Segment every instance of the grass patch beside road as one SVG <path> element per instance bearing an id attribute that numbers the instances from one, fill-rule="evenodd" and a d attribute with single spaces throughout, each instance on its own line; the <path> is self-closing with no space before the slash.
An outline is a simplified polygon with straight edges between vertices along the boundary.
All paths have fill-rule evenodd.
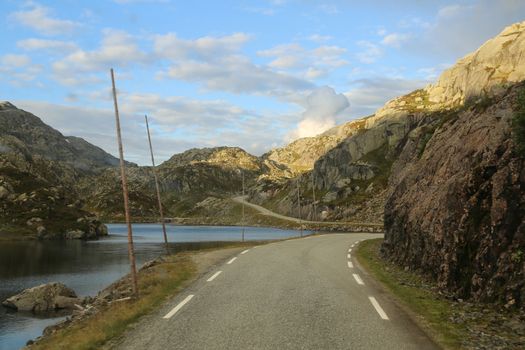
<path id="1" fill-rule="evenodd" d="M 402 306 L 413 316 L 416 321 L 433 339 L 436 343 L 446 349 L 525 349 L 525 310 L 517 310 L 496 304 L 457 300 L 451 297 L 447 298 L 439 292 L 435 283 L 424 279 L 418 274 L 401 268 L 385 261 L 378 255 L 382 239 L 366 240 L 359 244 L 356 252 L 356 256 L 360 264 L 393 295 Z"/>
<path id="2" fill-rule="evenodd" d="M 418 322 L 431 336 L 438 344 L 446 348 L 453 349 L 461 349 L 461 341 L 468 336 L 467 325 L 450 322 L 454 315 L 454 309 L 458 303 L 446 299 L 433 290 L 430 285 L 419 276 L 415 274 L 388 263 L 379 257 L 379 248 L 383 239 L 374 239 L 361 242 L 356 252 L 356 256 L 360 264 L 372 275 L 378 280 L 409 310 L 415 315 Z"/>
<path id="3" fill-rule="evenodd" d="M 128 301 L 115 302 L 106 307 L 102 308 L 99 312 L 68 327 L 60 329 L 55 333 L 34 344 L 31 348 L 40 350 L 49 349 L 99 349 L 108 341 L 122 334 L 130 324 L 134 322 L 144 315 L 158 307 L 170 297 L 180 290 L 184 283 L 194 276 L 196 269 L 188 252 L 167 257 L 164 262 L 139 272 L 139 284 L 140 298 Z"/>

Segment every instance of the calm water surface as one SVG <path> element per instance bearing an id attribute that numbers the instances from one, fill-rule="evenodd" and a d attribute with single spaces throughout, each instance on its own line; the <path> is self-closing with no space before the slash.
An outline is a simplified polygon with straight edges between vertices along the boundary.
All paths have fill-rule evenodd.
<path id="1" fill-rule="evenodd" d="M 80 296 L 95 295 L 100 290 L 128 272 L 126 226 L 121 224 L 108 224 L 110 236 L 97 241 L 52 241 L 42 242 L 36 241 L 0 242 L 0 301 L 25 289 L 44 283 L 55 281 L 62 282 L 76 291 Z M 62 318 L 38 318 L 31 314 L 11 312 L 0 306 L 0 350 L 8 350 L 17 349 L 24 346 L 28 340 L 40 336 L 45 327 L 58 321 Z M 173 226 L 168 227 L 168 237 L 171 251 L 190 250 L 208 246 L 216 246 L 222 244 L 217 242 L 240 241 L 242 228 L 238 227 L 196 226 Z M 161 226 L 157 224 L 133 224 L 136 256 L 139 265 L 163 253 Z M 246 227 L 245 240 L 271 240 L 299 236 L 299 231 L 264 228 Z"/>

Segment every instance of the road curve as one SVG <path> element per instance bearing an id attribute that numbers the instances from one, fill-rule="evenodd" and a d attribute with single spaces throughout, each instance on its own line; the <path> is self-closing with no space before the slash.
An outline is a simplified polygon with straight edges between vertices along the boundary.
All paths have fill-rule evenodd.
<path id="1" fill-rule="evenodd" d="M 380 227 L 384 225 L 377 223 L 353 222 L 348 222 L 342 221 L 338 222 L 322 221 L 313 221 L 300 219 L 279 214 L 272 211 L 259 205 L 251 203 L 247 201 L 242 196 L 232 197 L 232 200 L 238 203 L 244 204 L 260 212 L 261 214 L 281 219 L 298 223 L 318 224 L 331 225 L 341 225 L 348 224 L 366 226 L 375 226 Z"/>
<path id="2" fill-rule="evenodd" d="M 328 234 L 279 242 L 248 249 L 223 261 L 160 309 L 144 318 L 127 334 L 116 348 L 125 349 L 301 349 L 438 349 L 427 337 L 382 291 L 375 288 L 369 277 L 359 269 L 352 256 L 357 241 L 379 236 L 371 234 Z"/>

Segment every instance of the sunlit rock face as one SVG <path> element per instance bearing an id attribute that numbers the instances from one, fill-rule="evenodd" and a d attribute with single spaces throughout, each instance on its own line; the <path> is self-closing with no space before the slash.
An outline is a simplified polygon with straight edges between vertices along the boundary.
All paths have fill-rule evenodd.
<path id="1" fill-rule="evenodd" d="M 521 23 L 509 27 L 474 53 L 459 61 L 457 65 L 445 72 L 436 85 L 427 88 L 430 104 L 440 104 L 440 108 L 430 107 L 436 117 L 422 121 L 410 134 L 391 170 L 390 193 L 385 206 L 385 241 L 382 247 L 384 256 L 407 268 L 420 271 L 436 279 L 442 289 L 459 297 L 485 301 L 499 301 L 510 307 L 523 307 L 525 295 L 525 156 L 518 152 L 512 137 L 512 119 L 518 107 L 518 95 L 525 88 L 523 83 L 512 83 L 524 79 L 525 25 Z"/>

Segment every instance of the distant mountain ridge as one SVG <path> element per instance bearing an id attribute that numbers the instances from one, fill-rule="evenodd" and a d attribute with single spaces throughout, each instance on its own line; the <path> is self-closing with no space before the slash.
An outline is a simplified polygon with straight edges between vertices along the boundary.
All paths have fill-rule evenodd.
<path id="1" fill-rule="evenodd" d="M 8 102 L 0 102 L 0 145 L 4 151 L 10 149 L 28 153 L 32 155 L 38 155 L 49 160 L 56 161 L 61 161 L 69 164 L 74 168 L 82 171 L 91 172 L 96 172 L 104 168 L 118 165 L 119 160 L 105 151 L 81 138 L 72 136 L 66 137 L 56 130 L 46 124 L 38 117 L 30 113 L 17 108 L 12 104 Z"/>
<path id="2" fill-rule="evenodd" d="M 107 234 L 106 228 L 88 212 L 83 210 L 82 200 L 79 196 L 75 186 L 81 179 L 99 172 L 118 163 L 116 158 L 97 147 L 80 138 L 74 137 L 64 137 L 61 133 L 42 122 L 39 118 L 28 112 L 19 109 L 9 102 L 0 102 L 0 237 L 5 236 L 16 238 L 94 238 Z"/>

